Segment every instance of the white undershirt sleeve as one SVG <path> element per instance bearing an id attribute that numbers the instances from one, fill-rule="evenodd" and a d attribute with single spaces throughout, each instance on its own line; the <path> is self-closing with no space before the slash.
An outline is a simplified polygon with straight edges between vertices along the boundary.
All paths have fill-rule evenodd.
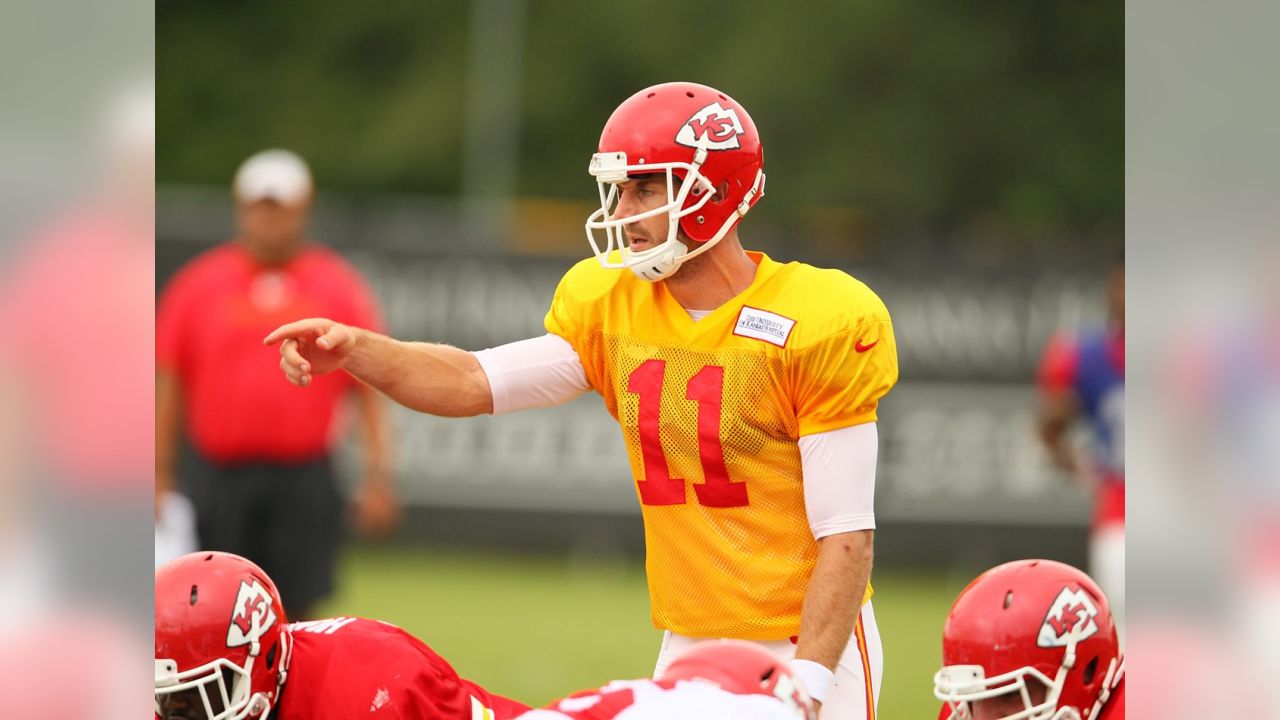
<path id="1" fill-rule="evenodd" d="M 878 445 L 877 423 L 872 422 L 801 437 L 798 442 L 801 454 L 804 494 L 809 523 L 816 540 L 834 534 L 875 528 L 874 507 L 874 492 Z"/>
<path id="2" fill-rule="evenodd" d="M 489 381 L 493 400 L 493 414 L 557 405 L 573 399 L 590 389 L 579 357 L 570 343 L 561 337 L 553 334 L 547 334 L 540 337 L 510 343 L 474 353 Z"/>

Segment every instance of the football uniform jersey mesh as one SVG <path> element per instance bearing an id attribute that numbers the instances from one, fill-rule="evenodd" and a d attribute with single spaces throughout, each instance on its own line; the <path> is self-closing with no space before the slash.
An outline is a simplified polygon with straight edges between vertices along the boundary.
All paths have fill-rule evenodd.
<path id="1" fill-rule="evenodd" d="M 798 634 L 803 597 L 818 554 L 805 508 L 798 437 L 875 421 L 878 401 L 897 381 L 896 351 L 887 309 L 869 288 L 844 273 L 793 263 L 781 265 L 760 254 L 748 254 L 760 266 L 752 287 L 695 323 L 661 283 L 648 283 L 628 273 L 603 269 L 593 258 L 576 264 L 560 283 L 546 317 L 546 330 L 565 338 L 578 353 L 588 381 L 621 426 L 645 526 L 647 574 L 654 626 L 688 636 L 775 640 Z M 655 478 L 647 477 L 646 459 Z"/>
<path id="2" fill-rule="evenodd" d="M 633 475 L 639 483 L 646 480 L 639 416 L 640 396 L 628 390 L 628 378 L 644 363 L 655 359 L 665 363 L 659 409 L 659 436 L 670 478 L 684 480 L 684 504 L 641 505 L 646 525 L 648 574 L 654 625 L 687 635 L 777 639 L 797 633 L 804 590 L 816 560 L 816 546 L 807 523 L 794 411 L 782 390 L 784 369 L 780 359 L 766 352 L 737 349 L 706 350 L 659 346 L 636 338 L 599 332 L 589 336 L 584 356 L 598 359 L 599 389 L 611 413 L 618 419 L 628 450 Z M 686 397 L 690 380 L 707 366 L 724 367 L 718 442 L 730 482 L 745 485 L 747 504 L 735 507 L 708 507 L 700 502 L 695 487 L 707 481 L 699 448 L 698 418 L 701 404 Z"/>

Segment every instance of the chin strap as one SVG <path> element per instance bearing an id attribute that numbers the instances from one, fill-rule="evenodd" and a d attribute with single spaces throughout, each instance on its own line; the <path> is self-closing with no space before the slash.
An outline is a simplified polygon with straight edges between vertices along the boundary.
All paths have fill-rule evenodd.
<path id="1" fill-rule="evenodd" d="M 1112 660 L 1104 679 L 1102 688 L 1094 705 L 1087 715 L 1085 720 L 1094 720 L 1111 697 L 1113 690 L 1117 687 L 1124 677 L 1124 662 L 1122 658 L 1117 662 L 1116 658 Z"/>
<path id="2" fill-rule="evenodd" d="M 281 630 L 281 653 L 278 665 L 278 672 L 276 692 L 277 698 L 286 683 L 292 657 L 293 639 L 291 627 L 286 624 Z"/>

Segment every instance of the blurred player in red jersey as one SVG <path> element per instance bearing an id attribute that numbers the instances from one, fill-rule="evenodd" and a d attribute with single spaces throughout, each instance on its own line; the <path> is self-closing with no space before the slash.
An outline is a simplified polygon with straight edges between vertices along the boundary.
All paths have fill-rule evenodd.
<path id="1" fill-rule="evenodd" d="M 421 641 L 391 624 L 347 616 L 288 625 L 276 585 L 258 566 L 236 555 L 206 551 L 183 556 L 159 568 L 155 580 L 155 715 L 162 720 L 344 720 L 365 716 L 406 720 L 506 720 L 529 710 L 526 705 L 495 695 L 458 676 L 451 666 Z"/>
<path id="2" fill-rule="evenodd" d="M 1106 284 L 1108 323 L 1103 327 L 1077 333 L 1057 333 L 1046 348 L 1039 372 L 1041 399 L 1039 422 L 1040 435 L 1055 465 L 1082 481 L 1093 494 L 1095 504 L 1089 551 L 1089 571 L 1110 598 L 1119 626 L 1123 626 L 1124 609 L 1125 541 L 1124 421 L 1125 355 L 1125 285 L 1123 260 L 1111 267 Z M 1082 418 L 1089 426 L 1093 451 L 1082 461 L 1069 439 L 1074 424 Z"/>
<path id="3" fill-rule="evenodd" d="M 1124 662 L 1107 598 L 1088 575 L 1068 565 L 1048 560 L 1020 560 L 1001 565 L 984 572 L 960 593 L 952 607 L 943 631 L 943 667 L 935 676 L 935 696 L 945 702 L 939 720 L 1123 720 L 1125 713 Z"/>
<path id="4" fill-rule="evenodd" d="M 281 345 L 281 370 L 298 387 L 317 385 L 340 369 L 415 410 L 442 416 L 472 416 L 556 405 L 594 389 L 620 425 L 645 526 L 646 566 L 652 622 L 666 633 L 654 670 L 658 677 L 681 651 L 704 638 L 757 640 L 792 664 L 829 717 L 874 718 L 884 660 L 871 600 L 878 403 L 899 378 L 896 347 L 889 311 L 870 287 L 842 272 L 787 262 L 743 249 L 737 225 L 764 194 L 763 146 L 751 117 L 739 102 L 712 87 L 683 82 L 654 85 L 630 96 L 610 115 L 588 167 L 602 205 L 584 224 L 595 255 L 569 269 L 554 294 L 541 336 L 474 353 L 438 344 L 403 342 L 321 317 L 280 326 L 264 340 Z"/>
<path id="5" fill-rule="evenodd" d="M 816 720 L 817 710 L 795 677 L 789 665 L 758 644 L 741 641 L 719 640 L 700 643 L 676 658 L 656 680 L 616 681 L 596 690 L 582 692 L 521 716 L 519 720 Z"/>
<path id="6" fill-rule="evenodd" d="M 384 401 L 377 392 L 344 376 L 326 378 L 304 395 L 281 386 L 259 341 L 261 334 L 301 312 L 322 312 L 355 323 L 381 325 L 379 305 L 358 270 L 335 252 L 308 239 L 307 228 L 315 189 L 310 170 L 301 156 L 278 148 L 261 152 L 244 161 L 233 180 L 237 236 L 198 255 L 173 275 L 157 302 L 155 329 L 155 465 L 158 520 L 165 521 L 162 494 L 166 488 L 181 486 L 194 504 L 199 547 L 238 553 L 263 566 L 281 587 L 292 617 L 307 620 L 312 608 L 332 590 L 344 508 L 333 460 L 344 401 L 355 400 L 364 460 L 362 477 L 350 505 L 358 530 L 377 535 L 391 531 L 398 512 L 391 476 L 391 438 Z M 193 450 L 179 475 L 179 440 L 185 432 Z"/>

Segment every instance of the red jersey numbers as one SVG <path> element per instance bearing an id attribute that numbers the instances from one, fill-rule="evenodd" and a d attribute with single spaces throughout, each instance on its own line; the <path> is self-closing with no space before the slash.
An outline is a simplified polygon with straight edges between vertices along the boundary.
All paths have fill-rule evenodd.
<path id="1" fill-rule="evenodd" d="M 707 364 L 687 381 L 685 399 L 697 403 L 697 431 L 699 455 L 705 482 L 693 485 L 699 504 L 709 507 L 740 507 L 749 505 L 746 483 L 731 481 L 726 468 L 720 430 L 724 377 L 724 367 Z M 645 477 L 637 482 L 641 501 L 644 505 L 678 505 L 687 503 L 684 479 L 672 477 L 662 443 L 660 431 L 661 398 L 666 368 L 665 360 L 651 359 L 644 362 L 629 375 L 627 390 L 639 396 L 638 427 Z"/>

